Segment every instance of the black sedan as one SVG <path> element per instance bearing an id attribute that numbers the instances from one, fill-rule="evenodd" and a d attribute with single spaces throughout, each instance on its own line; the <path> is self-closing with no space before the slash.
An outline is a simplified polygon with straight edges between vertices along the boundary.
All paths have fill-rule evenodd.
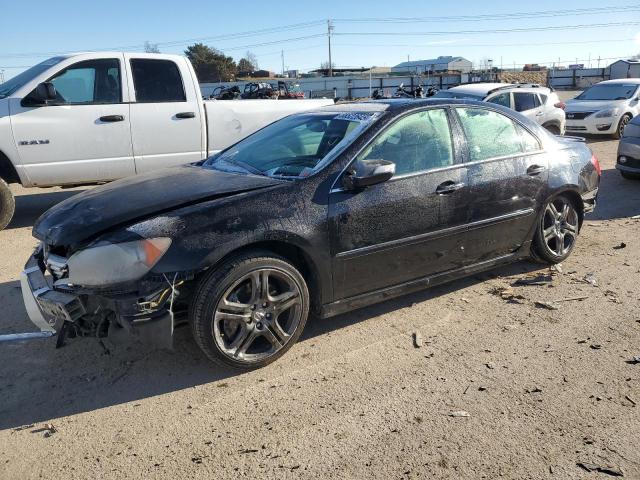
<path id="1" fill-rule="evenodd" d="M 23 298 L 32 321 L 43 329 L 57 331 L 59 345 L 70 336 L 104 336 L 116 330 L 170 342 L 174 326 L 188 321 L 199 346 L 212 361 L 241 368 L 260 367 L 278 358 L 297 341 L 310 315 L 327 317 L 527 257 L 552 264 L 565 260 L 575 246 L 585 213 L 594 208 L 600 179 L 600 164 L 580 138 L 555 137 L 517 113 L 496 104 L 449 100 L 397 100 L 344 104 L 283 118 L 201 163 L 129 178 L 84 192 L 53 207 L 38 220 L 32 232 L 41 242 L 22 273 Z"/>

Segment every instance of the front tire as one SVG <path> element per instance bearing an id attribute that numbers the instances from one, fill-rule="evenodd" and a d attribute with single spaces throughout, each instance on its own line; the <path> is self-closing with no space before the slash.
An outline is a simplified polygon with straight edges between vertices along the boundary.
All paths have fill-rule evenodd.
<path id="1" fill-rule="evenodd" d="M 195 341 L 211 361 L 219 365 L 242 369 L 250 369 L 262 367 L 276 360 L 292 347 L 301 334 L 308 318 L 310 302 L 308 288 L 300 272 L 286 259 L 267 252 L 250 252 L 226 261 L 202 280 L 194 296 L 190 310 L 190 318 Z"/>
<path id="2" fill-rule="evenodd" d="M 570 255 L 575 245 L 579 230 L 579 214 L 572 200 L 565 195 L 559 195 L 548 202 L 538 223 L 533 241 L 532 252 L 534 258 L 543 262 L 554 264 L 562 262 Z"/>
<path id="3" fill-rule="evenodd" d="M 13 217 L 15 210 L 15 199 L 8 185 L 4 180 L 0 178 L 0 230 L 2 230 L 9 224 Z"/>
<path id="4" fill-rule="evenodd" d="M 613 134 L 613 138 L 615 139 L 619 139 L 623 136 L 624 130 L 627 124 L 631 121 L 632 117 L 628 114 L 626 114 L 621 118 L 615 133 Z"/>

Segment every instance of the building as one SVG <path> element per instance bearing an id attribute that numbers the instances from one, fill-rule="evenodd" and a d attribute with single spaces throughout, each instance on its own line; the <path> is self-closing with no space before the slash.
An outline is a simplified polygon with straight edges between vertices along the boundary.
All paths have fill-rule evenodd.
<path id="1" fill-rule="evenodd" d="M 435 59 L 422 60 L 403 62 L 391 68 L 392 73 L 406 73 L 415 74 L 434 73 L 452 71 L 467 73 L 471 72 L 472 68 L 472 62 L 462 57 L 446 56 L 441 56 Z"/>
<path id="2" fill-rule="evenodd" d="M 609 66 L 610 72 L 610 79 L 636 78 L 640 78 L 640 60 L 619 60 L 613 63 Z"/>

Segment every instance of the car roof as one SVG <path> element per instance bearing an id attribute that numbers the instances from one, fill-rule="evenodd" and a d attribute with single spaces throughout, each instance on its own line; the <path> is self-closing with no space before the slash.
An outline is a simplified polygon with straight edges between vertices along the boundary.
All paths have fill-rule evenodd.
<path id="1" fill-rule="evenodd" d="M 547 93 L 551 92 L 551 89 L 537 84 L 522 84 L 496 83 L 487 82 L 485 83 L 477 83 L 460 85 L 444 91 L 450 91 L 469 94 L 485 96 L 499 90 L 515 90 L 529 92 L 542 92 Z"/>
<path id="2" fill-rule="evenodd" d="M 356 101 L 340 103 L 333 105 L 322 107 L 323 111 L 349 112 L 353 111 L 368 112 L 386 111 L 395 112 L 415 108 L 431 106 L 448 105 L 474 105 L 487 107 L 487 103 L 475 100 L 444 98 L 428 98 L 424 99 L 416 98 L 394 98 L 390 99 L 373 100 L 361 102 Z M 490 106 L 495 107 L 495 105 Z"/>
<path id="3" fill-rule="evenodd" d="M 608 80 L 597 83 L 596 85 L 605 84 L 640 84 L 640 78 L 627 78 L 623 79 L 620 79 Z"/>

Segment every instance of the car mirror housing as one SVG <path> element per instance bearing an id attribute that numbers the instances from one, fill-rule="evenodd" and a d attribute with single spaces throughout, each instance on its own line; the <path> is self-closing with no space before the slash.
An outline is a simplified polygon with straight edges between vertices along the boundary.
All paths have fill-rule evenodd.
<path id="1" fill-rule="evenodd" d="M 36 86 L 36 88 L 28 95 L 23 99 L 22 104 L 24 106 L 45 106 L 51 101 L 57 99 L 57 92 L 55 86 L 50 82 L 42 82 Z"/>
<path id="2" fill-rule="evenodd" d="M 348 172 L 343 178 L 343 186 L 349 190 L 356 190 L 361 189 L 381 183 L 385 182 L 395 175 L 395 163 L 390 161 L 379 159 L 357 161 L 356 168 Z"/>

